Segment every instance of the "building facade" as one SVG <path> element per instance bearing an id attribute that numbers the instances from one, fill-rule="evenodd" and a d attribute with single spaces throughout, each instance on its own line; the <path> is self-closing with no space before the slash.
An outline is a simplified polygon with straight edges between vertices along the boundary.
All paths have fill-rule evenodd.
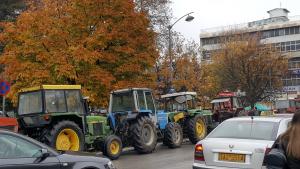
<path id="1" fill-rule="evenodd" d="M 289 70 L 287 76 L 282 79 L 284 84 L 282 97 L 293 98 L 297 97 L 297 95 L 300 95 L 300 17 L 288 17 L 289 10 L 282 8 L 278 8 L 268 11 L 269 18 L 242 24 L 209 29 L 201 30 L 200 39 L 200 44 L 203 50 L 202 55 L 202 61 L 207 62 L 211 62 L 211 53 L 216 50 L 220 49 L 220 37 L 224 35 L 224 32 L 232 30 L 239 30 L 239 32 L 250 33 L 257 34 L 258 32 L 261 36 L 261 43 L 267 44 L 271 44 L 275 47 L 281 51 L 282 55 L 288 58 L 288 68 Z"/>

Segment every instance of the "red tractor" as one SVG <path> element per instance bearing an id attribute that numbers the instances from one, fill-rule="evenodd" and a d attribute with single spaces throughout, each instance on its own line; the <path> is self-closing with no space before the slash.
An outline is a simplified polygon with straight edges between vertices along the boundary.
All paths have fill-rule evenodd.
<path id="1" fill-rule="evenodd" d="M 213 120 L 216 122 L 221 122 L 229 118 L 231 118 L 237 116 L 240 112 L 240 111 L 244 110 L 243 103 L 242 105 L 243 96 L 245 96 L 245 93 L 243 92 L 233 92 L 225 91 L 219 93 L 216 98 L 211 101 L 212 105 L 213 116 Z"/>

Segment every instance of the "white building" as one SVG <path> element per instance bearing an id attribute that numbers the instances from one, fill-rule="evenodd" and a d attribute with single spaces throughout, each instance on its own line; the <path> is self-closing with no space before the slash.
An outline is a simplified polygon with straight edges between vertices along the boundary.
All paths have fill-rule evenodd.
<path id="1" fill-rule="evenodd" d="M 200 38 L 201 46 L 204 51 L 202 54 L 202 61 L 210 62 L 211 58 L 211 52 L 220 48 L 219 41 L 221 35 L 225 32 L 231 30 L 238 30 L 247 33 L 251 33 L 255 34 L 259 31 L 262 36 L 261 43 L 272 44 L 278 48 L 283 54 L 289 58 L 288 69 L 289 67 L 289 72 L 287 76 L 283 78 L 284 87 L 283 89 L 288 95 L 288 97 L 295 97 L 300 94 L 300 17 L 288 17 L 289 10 L 282 8 L 278 8 L 268 11 L 269 18 L 246 23 L 242 24 L 226 26 L 217 28 L 213 28 L 204 30 L 201 30 Z"/>

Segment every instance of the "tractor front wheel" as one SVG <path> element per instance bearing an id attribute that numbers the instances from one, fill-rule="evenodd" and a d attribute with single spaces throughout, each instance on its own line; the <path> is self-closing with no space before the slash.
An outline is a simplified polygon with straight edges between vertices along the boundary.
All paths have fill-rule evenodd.
<path id="1" fill-rule="evenodd" d="M 168 123 L 166 126 L 166 128 L 164 134 L 164 138 L 163 143 L 169 147 L 170 148 L 176 148 L 180 147 L 183 141 L 183 132 L 181 126 L 177 123 Z"/>
<path id="2" fill-rule="evenodd" d="M 52 147 L 53 147 L 58 150 L 67 151 L 82 151 L 84 148 L 84 136 L 81 129 L 80 128 L 77 124 L 71 121 L 64 120 L 57 123 L 48 131 L 45 138 L 45 142 Z"/>
<path id="3" fill-rule="evenodd" d="M 122 152 L 122 142 L 120 138 L 118 136 L 114 135 L 111 135 L 107 137 L 104 142 L 103 149 L 103 151 L 102 149 L 104 155 L 108 157 L 112 160 L 118 159 L 120 156 Z"/>
<path id="4" fill-rule="evenodd" d="M 142 116 L 137 119 L 136 120 L 130 127 L 130 131 L 132 140 L 132 145 L 135 149 L 137 151 L 140 153 L 149 153 L 153 152 L 156 146 L 157 142 L 157 136 L 156 129 L 153 123 L 150 118 L 146 116 Z"/>
<path id="5" fill-rule="evenodd" d="M 207 127 L 204 119 L 201 115 L 197 115 L 194 117 L 189 119 L 187 124 L 188 132 L 188 136 L 191 143 L 195 144 L 199 141 L 203 139 L 204 139 L 207 134 Z"/>

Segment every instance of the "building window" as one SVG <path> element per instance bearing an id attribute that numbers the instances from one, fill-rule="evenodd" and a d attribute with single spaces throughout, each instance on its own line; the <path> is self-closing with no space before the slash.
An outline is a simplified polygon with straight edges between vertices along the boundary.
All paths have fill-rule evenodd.
<path id="1" fill-rule="evenodd" d="M 299 29 L 300 27 L 295 27 L 295 34 L 299 34 Z"/>
<path id="2" fill-rule="evenodd" d="M 285 35 L 289 35 L 290 33 L 290 29 L 289 28 L 285 28 Z"/>
<path id="3" fill-rule="evenodd" d="M 279 36 L 279 29 L 276 29 L 275 32 L 275 36 Z"/>
<path id="4" fill-rule="evenodd" d="M 295 34 L 295 27 L 291 27 L 290 30 L 290 34 Z"/>
<path id="5" fill-rule="evenodd" d="M 296 51 L 296 41 L 291 41 L 290 45 L 291 43 L 291 51 Z"/>
<path id="6" fill-rule="evenodd" d="M 280 29 L 279 32 L 279 36 L 284 36 L 285 30 L 284 29 Z"/>

